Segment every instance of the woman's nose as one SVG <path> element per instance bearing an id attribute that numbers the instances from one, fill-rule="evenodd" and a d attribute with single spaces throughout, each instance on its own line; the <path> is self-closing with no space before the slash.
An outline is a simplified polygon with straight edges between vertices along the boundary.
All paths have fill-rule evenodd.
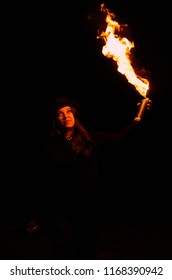
<path id="1" fill-rule="evenodd" d="M 67 114 L 64 113 L 63 115 L 63 119 L 66 119 L 67 118 Z"/>

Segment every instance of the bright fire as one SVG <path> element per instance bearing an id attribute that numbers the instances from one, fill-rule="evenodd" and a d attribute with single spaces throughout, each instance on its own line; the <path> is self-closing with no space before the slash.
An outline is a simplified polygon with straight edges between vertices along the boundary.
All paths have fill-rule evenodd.
<path id="1" fill-rule="evenodd" d="M 127 38 L 118 36 L 116 32 L 116 31 L 120 31 L 122 26 L 116 21 L 114 19 L 115 15 L 108 10 L 103 3 L 102 5 L 101 3 L 101 11 L 105 12 L 107 14 L 106 16 L 106 20 L 107 26 L 105 31 L 100 34 L 99 38 L 103 38 L 105 42 L 105 44 L 102 49 L 102 53 L 107 57 L 112 59 L 117 62 L 117 66 L 118 66 L 117 70 L 122 74 L 125 75 L 129 83 L 131 83 L 142 96 L 146 97 L 147 92 L 149 88 L 149 81 L 145 78 L 141 77 L 135 73 L 135 72 L 131 64 L 130 56 L 130 52 L 133 47 L 134 49 L 134 43 L 129 41 Z"/>

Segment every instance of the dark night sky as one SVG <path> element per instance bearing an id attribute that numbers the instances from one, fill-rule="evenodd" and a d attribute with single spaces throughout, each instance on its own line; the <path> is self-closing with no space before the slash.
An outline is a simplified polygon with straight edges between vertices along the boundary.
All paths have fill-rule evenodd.
<path id="1" fill-rule="evenodd" d="M 129 95 L 139 98 L 136 91 L 116 69 L 112 61 L 103 56 L 102 51 L 103 40 L 96 38 L 98 34 L 98 30 L 102 31 L 105 23 L 100 12 L 101 0 L 91 1 L 84 1 L 80 4 L 74 2 L 54 4 L 43 4 L 40 6 L 23 7 L 23 12 L 20 11 L 20 17 L 16 16 L 15 24 L 10 26 L 12 35 L 11 40 L 14 49 L 10 48 L 9 54 L 12 64 L 10 68 L 15 87 L 20 89 L 23 93 L 23 98 L 28 97 L 32 103 L 46 99 L 51 97 L 60 93 L 66 93 L 72 97 L 88 102 L 90 97 L 97 102 L 97 96 L 99 96 L 99 102 L 104 104 L 106 97 L 120 99 L 122 93 L 122 101 L 130 99 Z M 115 1 L 111 0 L 104 2 L 107 8 L 111 10 L 116 16 L 117 22 L 127 24 L 126 34 L 135 45 L 133 52 L 133 63 L 135 63 L 138 69 L 144 68 L 148 75 L 150 82 L 150 92 L 151 98 L 156 99 L 166 96 L 162 92 L 167 90 L 170 74 L 170 63 L 168 55 L 170 55 L 170 47 L 169 40 L 170 30 L 167 4 L 157 4 L 150 7 L 150 1 L 139 2 L 131 1 Z"/>

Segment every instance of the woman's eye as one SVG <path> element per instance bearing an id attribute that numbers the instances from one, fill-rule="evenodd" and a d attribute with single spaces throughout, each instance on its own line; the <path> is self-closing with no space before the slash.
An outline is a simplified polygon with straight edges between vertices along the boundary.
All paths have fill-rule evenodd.
<path id="1" fill-rule="evenodd" d="M 57 117 L 63 116 L 62 115 L 62 113 L 57 113 Z"/>

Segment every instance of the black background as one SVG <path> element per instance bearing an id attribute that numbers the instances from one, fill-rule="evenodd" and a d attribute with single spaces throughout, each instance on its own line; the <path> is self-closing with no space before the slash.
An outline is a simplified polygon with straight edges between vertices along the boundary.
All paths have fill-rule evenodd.
<path id="1" fill-rule="evenodd" d="M 101 1 L 67 2 L 51 3 L 16 5 L 7 8 L 4 25 L 6 29 L 4 77 L 7 102 L 3 109 L 7 110 L 7 123 L 4 135 L 9 139 L 7 153 L 4 160 L 12 167 L 17 165 L 22 171 L 27 164 L 31 164 L 32 159 L 27 157 L 34 148 L 35 142 L 42 138 L 47 128 L 48 114 L 48 105 L 52 98 L 59 95 L 66 95 L 80 101 L 81 107 L 81 116 L 83 121 L 88 128 L 111 130 L 119 130 L 129 123 L 135 116 L 137 109 L 137 103 L 143 98 L 130 83 L 117 71 L 115 63 L 102 54 L 103 41 L 96 38 L 105 27 L 105 21 L 100 10 Z M 152 4 L 148 1 L 141 2 L 129 1 L 111 1 L 104 2 L 107 8 L 116 15 L 116 20 L 121 24 L 128 24 L 126 35 L 135 45 L 132 55 L 134 65 L 139 69 L 145 69 L 150 85 L 148 96 L 153 102 L 152 109 L 143 128 L 141 137 L 128 151 L 126 165 L 137 169 L 136 177 L 145 177 L 150 176 L 151 188 L 159 188 L 165 195 L 169 190 L 171 149 L 170 134 L 171 121 L 170 106 L 171 91 L 170 78 L 171 74 L 170 37 L 170 10 L 167 2 Z"/>
<path id="2" fill-rule="evenodd" d="M 43 130 L 46 117 L 47 106 L 52 97 L 65 94 L 80 101 L 83 115 L 83 120 L 90 126 L 107 129 L 117 129 L 128 123 L 136 111 L 136 104 L 142 97 L 130 83 L 117 71 L 115 63 L 102 54 L 103 40 L 97 38 L 98 34 L 105 29 L 105 19 L 100 11 L 101 1 L 82 1 L 82 3 L 61 2 L 57 4 L 26 5 L 9 8 L 13 19 L 5 21 L 9 29 L 7 33 L 6 61 L 4 70 L 10 109 L 14 112 L 18 129 L 29 126 L 29 135 L 33 129 L 37 130 L 41 123 Z M 160 133 L 168 128 L 170 113 L 170 71 L 171 67 L 170 60 L 170 21 L 169 8 L 166 2 L 150 5 L 150 1 L 139 2 L 131 1 L 110 1 L 104 2 L 106 7 L 116 15 L 116 20 L 121 24 L 128 24 L 124 35 L 136 45 L 132 51 L 132 62 L 137 69 L 144 70 L 150 83 L 150 88 L 148 95 L 154 103 L 152 118 L 154 125 Z"/>
<path id="3" fill-rule="evenodd" d="M 5 104 L 1 108 L 5 111 L 5 128 L 4 132 L 5 144 L 5 155 L 2 159 L 5 169 L 4 200 L 8 202 L 6 208 L 7 212 L 14 210 L 14 205 L 21 209 L 30 190 L 27 184 L 28 175 L 34 161 L 34 150 L 46 131 L 49 118 L 48 113 L 49 103 L 53 97 L 60 95 L 66 95 L 80 101 L 82 119 L 86 127 L 105 130 L 119 130 L 129 123 L 134 117 L 137 111 L 137 104 L 142 98 L 133 86 L 117 71 L 115 63 L 102 54 L 103 41 L 97 38 L 98 34 L 105 28 L 105 22 L 100 11 L 101 0 L 85 0 L 80 3 L 71 1 L 35 4 L 31 3 L 16 5 L 12 4 L 6 8 L 4 24 L 5 36 L 4 64 L 3 75 Z M 143 1 L 104 1 L 106 7 L 116 15 L 116 20 L 121 24 L 128 24 L 125 36 L 134 42 L 135 47 L 132 53 L 133 63 L 140 69 L 144 69 L 151 85 L 147 96 L 154 102 L 151 111 L 146 119 L 140 136 L 128 145 L 118 155 L 117 171 L 115 175 L 114 158 L 110 158 L 106 166 L 105 175 L 108 186 L 116 186 L 110 194 L 106 193 L 106 204 L 117 202 L 122 201 L 122 205 L 127 205 L 121 212 L 128 212 L 127 207 L 134 202 L 132 212 L 139 216 L 159 218 L 162 223 L 167 217 L 171 219 L 170 194 L 171 178 L 170 174 L 171 168 L 171 131 L 171 102 L 171 45 L 170 41 L 171 31 L 169 2 L 165 1 L 153 3 L 147 0 Z M 122 190 L 118 189 L 122 186 Z"/>

